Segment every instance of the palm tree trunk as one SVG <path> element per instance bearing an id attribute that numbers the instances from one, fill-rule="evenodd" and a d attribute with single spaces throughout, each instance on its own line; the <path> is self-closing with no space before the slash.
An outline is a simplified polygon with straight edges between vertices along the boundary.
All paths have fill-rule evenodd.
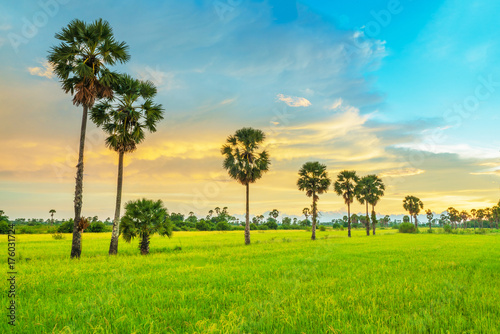
<path id="1" fill-rule="evenodd" d="M 82 120 L 80 136 L 79 155 L 77 167 L 74 204 L 75 217 L 74 220 L 73 237 L 72 241 L 71 258 L 80 258 L 81 254 L 81 235 L 82 231 L 79 230 L 78 225 L 80 221 L 83 198 L 83 182 L 84 160 L 84 150 L 86 130 L 87 121 L 88 107 L 84 105 L 83 110 Z"/>
<path id="2" fill-rule="evenodd" d="M 372 225 L 373 233 L 371 234 L 375 235 L 376 233 L 376 222 L 374 221 L 372 221 Z M 372 205 L 372 217 L 375 217 L 374 205 Z"/>
<path id="3" fill-rule="evenodd" d="M 150 244 L 149 234 L 144 233 L 142 236 L 142 239 L 140 243 L 140 247 L 141 255 L 148 255 L 149 253 L 149 242 Z"/>
<path id="4" fill-rule="evenodd" d="M 414 215 L 415 221 L 415 226 L 418 231 L 418 224 L 417 215 L 416 214 Z"/>
<path id="5" fill-rule="evenodd" d="M 316 239 L 316 233 L 315 235 L 316 229 L 316 215 L 317 217 L 316 208 L 316 201 L 317 201 L 316 197 L 315 192 L 313 192 L 313 196 L 312 217 L 312 235 L 311 239 L 314 240 Z"/>
<path id="6" fill-rule="evenodd" d="M 367 236 L 371 235 L 370 234 L 370 222 L 368 214 L 368 202 L 366 201 L 366 230 Z"/>
<path id="7" fill-rule="evenodd" d="M 351 237 L 351 224 L 350 209 L 350 205 L 348 202 L 348 237 Z"/>
<path id="8" fill-rule="evenodd" d="M 250 244 L 250 232 L 249 213 L 249 185 L 247 182 L 246 187 L 246 214 L 245 233 L 245 244 L 248 245 Z"/>
<path id="9" fill-rule="evenodd" d="M 122 194 L 123 170 L 123 164 L 124 152 L 119 152 L 118 174 L 117 185 L 117 194 L 116 199 L 115 214 L 113 224 L 112 234 L 111 239 L 109 251 L 109 255 L 116 255 L 118 250 L 119 229 L 120 219 L 121 200 Z"/>

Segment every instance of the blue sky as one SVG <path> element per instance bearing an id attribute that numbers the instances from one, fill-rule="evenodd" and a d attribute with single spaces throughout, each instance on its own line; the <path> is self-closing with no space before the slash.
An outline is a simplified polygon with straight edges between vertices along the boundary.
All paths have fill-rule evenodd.
<path id="1" fill-rule="evenodd" d="M 497 36 L 500 3 L 491 0 L 463 1 L 359 1 L 353 2 L 256 0 L 112 2 L 41 1 L 0 4 L 0 58 L 6 60 L 0 68 L 0 94 L 2 105 L 0 181 L 0 205 L 11 217 L 44 216 L 54 207 L 62 217 L 71 217 L 75 156 L 81 110 L 71 105 L 70 97 L 62 93 L 45 60 L 49 47 L 57 43 L 53 35 L 74 18 L 90 21 L 101 17 L 111 23 L 117 40 L 125 40 L 130 47 L 131 61 L 115 69 L 155 82 L 159 89 L 157 100 L 166 108 L 166 116 L 157 133 L 150 135 L 137 152 L 126 158 L 124 200 L 145 196 L 163 199 L 170 210 L 202 215 L 215 206 L 228 206 L 231 213 L 242 214 L 244 193 L 240 185 L 229 181 L 221 166 L 220 147 L 227 136 L 245 125 L 265 130 L 273 165 L 271 171 L 252 187 L 252 214 L 259 214 L 276 208 L 290 215 L 299 215 L 309 200 L 295 188 L 297 171 L 305 161 L 317 160 L 328 165 L 332 178 L 342 169 L 356 169 L 359 174 L 380 173 L 389 187 L 378 208 L 379 214 L 400 214 L 402 198 L 409 193 L 421 197 L 427 207 L 439 213 L 449 206 L 466 209 L 495 204 L 499 198 L 500 138 L 496 130 L 500 103 L 500 43 Z M 110 216 L 113 211 L 117 156 L 104 147 L 102 133 L 91 125 L 87 142 L 84 208 L 91 215 Z M 319 201 L 325 218 L 342 215 L 345 209 L 340 198 L 330 192 Z"/>

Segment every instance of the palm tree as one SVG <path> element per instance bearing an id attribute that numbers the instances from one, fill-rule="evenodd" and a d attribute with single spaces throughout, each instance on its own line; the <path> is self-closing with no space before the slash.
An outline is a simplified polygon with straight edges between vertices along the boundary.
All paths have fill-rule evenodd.
<path id="1" fill-rule="evenodd" d="M 369 198 L 371 192 L 370 185 L 370 181 L 368 176 L 364 176 L 366 177 L 361 178 L 357 184 L 355 188 L 355 195 L 360 204 L 366 204 L 366 214 L 365 221 L 366 233 L 368 237 L 370 234 L 370 221 L 368 212 Z"/>
<path id="2" fill-rule="evenodd" d="M 357 176 L 355 171 L 350 171 L 344 170 L 339 173 L 336 181 L 334 184 L 334 189 L 337 195 L 342 196 L 346 205 L 348 206 L 348 237 L 351 237 L 351 227 L 350 208 L 350 204 L 353 203 L 355 195 L 355 188 L 358 181 L 359 183 L 359 177 Z"/>
<path id="3" fill-rule="evenodd" d="M 56 212 L 56 211 L 55 209 L 51 209 L 49 212 L 51 215 L 51 224 L 52 226 L 54 222 L 54 218 L 53 217 Z"/>
<path id="4" fill-rule="evenodd" d="M 485 211 L 484 209 L 480 209 L 476 211 L 476 215 L 478 219 L 481 230 L 483 227 L 483 222 L 482 220 L 485 216 Z"/>
<path id="5" fill-rule="evenodd" d="M 307 207 L 305 207 L 302 211 L 302 212 L 305 217 L 306 221 L 307 221 L 309 216 L 311 213 L 310 209 Z"/>
<path id="6" fill-rule="evenodd" d="M 475 209 L 471 209 L 470 214 L 471 217 L 474 222 L 473 225 L 474 230 L 476 227 L 476 220 L 477 210 Z"/>
<path id="7" fill-rule="evenodd" d="M 83 198 L 84 149 L 88 110 L 92 108 L 97 99 L 113 97 L 111 86 L 118 76 L 107 68 L 119 62 L 124 63 L 129 60 L 128 46 L 123 42 L 117 42 L 113 35 L 112 29 L 108 22 L 100 19 L 88 24 L 80 20 L 72 20 L 61 32 L 56 34 L 55 38 L 61 41 L 59 45 L 52 47 L 48 56 L 48 61 L 54 67 L 54 72 L 60 79 L 63 91 L 73 95 L 73 105 L 82 106 L 83 110 L 80 135 L 79 154 L 76 177 L 74 208 L 75 213 L 71 254 L 71 258 L 79 258 L 81 254 L 81 232 L 77 225 L 80 221 Z"/>
<path id="8" fill-rule="evenodd" d="M 331 180 L 326 171 L 326 165 L 321 164 L 318 162 L 306 162 L 299 171 L 299 178 L 297 182 L 298 189 L 301 191 L 305 191 L 307 196 L 312 198 L 313 201 L 311 206 L 312 210 L 312 240 L 316 240 L 316 235 L 315 233 L 316 229 L 317 207 L 317 202 L 319 199 L 319 194 L 326 193 L 331 184 Z"/>
<path id="9" fill-rule="evenodd" d="M 144 199 L 129 202 L 125 204 L 126 212 L 122 220 L 122 235 L 125 241 L 130 243 L 133 238 L 138 237 L 140 238 L 140 243 L 139 247 L 142 255 L 147 255 L 149 252 L 150 236 L 157 233 L 161 236 L 166 236 L 170 238 L 172 235 L 172 224 L 165 209 L 161 200 L 156 201 Z"/>
<path id="10" fill-rule="evenodd" d="M 467 228 L 467 221 L 470 216 L 468 212 L 464 210 L 460 212 L 460 217 L 462 221 L 462 228 L 465 229 Z"/>
<path id="11" fill-rule="evenodd" d="M 456 230 L 457 226 L 457 222 L 459 222 L 461 218 L 460 219 L 460 214 L 458 210 L 452 207 L 449 207 L 447 210 L 449 219 L 450 219 L 452 225 Z"/>
<path id="12" fill-rule="evenodd" d="M 414 196 L 410 196 L 406 196 L 403 202 L 403 206 L 405 210 L 409 212 L 410 216 L 415 218 L 415 226 L 418 230 L 418 223 L 417 216 L 421 210 L 419 209 L 423 209 L 423 202 L 418 198 Z"/>
<path id="13" fill-rule="evenodd" d="M 372 207 L 372 221 L 373 235 L 377 234 L 376 233 L 376 218 L 375 207 L 378 203 L 385 192 L 385 186 L 381 178 L 376 175 L 372 174 L 373 175 L 368 175 L 369 179 L 370 190 L 370 194 L 368 198 L 368 202 Z"/>
<path id="14" fill-rule="evenodd" d="M 265 139 L 265 135 L 261 130 L 250 128 L 241 128 L 243 129 L 237 130 L 235 134 L 228 137 L 225 145 L 221 148 L 221 152 L 225 157 L 223 166 L 228 172 L 229 176 L 237 181 L 246 187 L 246 213 L 245 236 L 245 244 L 250 245 L 249 208 L 249 184 L 255 182 L 262 177 L 263 174 L 269 170 L 270 162 L 268 151 L 264 150 L 258 153 L 259 146 Z"/>
<path id="15" fill-rule="evenodd" d="M 109 135 L 105 142 L 107 147 L 117 152 L 119 156 L 118 163 L 117 193 L 112 233 L 109 251 L 110 256 L 117 254 L 118 248 L 118 244 L 123 175 L 123 162 L 125 153 L 130 153 L 136 150 L 138 144 L 142 142 L 145 138 L 145 131 L 155 132 L 157 123 L 163 119 L 163 110 L 161 104 L 156 104 L 152 101 L 157 92 L 156 87 L 150 82 L 137 80 L 127 75 L 120 75 L 117 84 L 113 86 L 114 92 L 114 96 L 96 105 L 91 111 L 90 118 L 97 126 L 102 127 L 105 133 Z"/>
<path id="16" fill-rule="evenodd" d="M 269 217 L 275 218 L 273 219 L 277 219 L 279 215 L 279 211 L 276 209 L 273 209 L 271 212 L 270 210 Z"/>
<path id="17" fill-rule="evenodd" d="M 426 216 L 428 220 L 429 224 L 429 228 L 431 231 L 432 227 L 432 221 L 434 214 L 433 216 L 432 210 L 428 209 L 426 211 Z"/>

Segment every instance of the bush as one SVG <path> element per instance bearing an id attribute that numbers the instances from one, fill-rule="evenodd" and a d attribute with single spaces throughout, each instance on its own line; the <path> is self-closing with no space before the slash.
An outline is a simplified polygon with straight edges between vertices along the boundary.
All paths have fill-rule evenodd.
<path id="1" fill-rule="evenodd" d="M 251 223 L 249 227 L 250 227 L 250 230 L 257 230 L 258 228 L 258 226 L 256 224 L 252 223 Z"/>
<path id="2" fill-rule="evenodd" d="M 52 234 L 53 239 L 57 240 L 61 240 L 65 238 L 63 234 L 59 233 L 55 232 L 57 233 Z"/>
<path id="3" fill-rule="evenodd" d="M 271 220 L 269 221 L 264 225 L 267 225 L 268 228 L 271 229 L 277 230 L 278 228 L 278 223 L 277 225 L 276 221 Z"/>
<path id="4" fill-rule="evenodd" d="M 399 227 L 399 233 L 417 233 L 418 231 L 414 225 L 410 223 L 401 223 Z"/>
<path id="5" fill-rule="evenodd" d="M 395 229 L 399 229 L 399 226 L 398 225 L 394 225 L 390 228 Z"/>
<path id="6" fill-rule="evenodd" d="M 258 230 L 267 230 L 270 228 L 266 225 L 259 225 L 258 228 Z"/>
<path id="7" fill-rule="evenodd" d="M 232 226 L 232 230 L 237 231 L 244 231 L 245 229 L 245 227 L 243 226 L 239 226 L 235 225 L 237 226 Z"/>
<path id="8" fill-rule="evenodd" d="M 216 224 L 216 230 L 221 231 L 227 231 L 231 229 L 231 227 L 228 223 L 224 221 L 220 221 L 220 222 Z"/>
<path id="9" fill-rule="evenodd" d="M 201 220 L 197 222 L 196 225 L 195 224 L 197 230 L 202 231 L 209 231 L 211 228 L 209 224 L 204 220 Z"/>
<path id="10" fill-rule="evenodd" d="M 1 221 L 0 224 L 0 234 L 8 234 L 9 228 L 9 223 L 6 221 Z"/>
<path id="11" fill-rule="evenodd" d="M 106 231 L 106 227 L 105 224 L 99 221 L 89 224 L 91 225 L 84 231 L 86 232 L 97 233 L 101 233 Z"/>
<path id="12" fill-rule="evenodd" d="M 487 233 L 487 230 L 483 228 L 481 228 L 474 231 L 475 234 L 483 234 L 483 235 Z"/>
<path id="13" fill-rule="evenodd" d="M 74 225 L 72 220 L 65 222 L 57 228 L 57 232 L 62 233 L 72 233 Z"/>
<path id="14" fill-rule="evenodd" d="M 446 233 L 452 233 L 453 229 L 451 225 L 447 224 L 443 226 L 443 232 Z"/>
<path id="15" fill-rule="evenodd" d="M 320 231 L 326 231 L 326 230 L 325 226 L 321 225 L 319 228 Z"/>

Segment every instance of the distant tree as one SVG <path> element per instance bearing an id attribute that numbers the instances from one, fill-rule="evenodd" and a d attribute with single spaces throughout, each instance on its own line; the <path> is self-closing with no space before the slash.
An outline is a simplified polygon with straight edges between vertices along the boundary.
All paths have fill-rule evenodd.
<path id="1" fill-rule="evenodd" d="M 140 245 L 139 247 L 142 255 L 147 255 L 149 252 L 150 237 L 156 233 L 157 233 L 161 236 L 166 236 L 170 238 L 172 235 L 172 224 L 169 218 L 161 200 L 154 201 L 145 199 L 144 198 L 136 201 L 129 201 L 125 206 L 126 212 L 122 219 L 122 235 L 125 241 L 130 243 L 133 238 L 138 237 L 140 238 Z"/>
<path id="2" fill-rule="evenodd" d="M 80 222 L 81 214 L 83 193 L 84 149 L 88 111 L 97 99 L 111 97 L 113 93 L 111 86 L 116 80 L 117 75 L 109 70 L 107 66 L 112 66 L 118 62 L 125 63 L 130 57 L 126 43 L 116 41 L 113 35 L 112 29 L 107 21 L 100 19 L 88 24 L 80 20 L 74 20 L 54 36 L 62 43 L 51 48 L 48 56 L 48 60 L 61 82 L 63 91 L 73 95 L 73 104 L 77 106 L 83 106 L 83 110 L 80 136 L 79 153 L 76 178 L 74 206 L 75 211 L 71 258 L 79 258 L 81 254 L 81 232 L 76 225 Z"/>
<path id="3" fill-rule="evenodd" d="M 471 209 L 470 214 L 473 221 L 474 221 L 473 226 L 474 230 L 476 227 L 476 222 L 477 210 L 475 209 Z"/>
<path id="4" fill-rule="evenodd" d="M 54 222 L 54 218 L 53 217 L 56 212 L 56 210 L 52 209 L 49 211 L 49 214 L 51 214 L 51 224 L 52 226 Z"/>
<path id="5" fill-rule="evenodd" d="M 293 225 L 297 225 L 297 220 L 298 220 L 295 216 L 293 219 Z"/>
<path id="6" fill-rule="evenodd" d="M 462 228 L 465 229 L 467 228 L 467 222 L 470 217 L 469 213 L 466 211 L 464 210 L 460 212 L 460 217 L 462 221 Z"/>
<path id="7" fill-rule="evenodd" d="M 246 213 L 245 236 L 245 244 L 250 245 L 250 230 L 249 207 L 249 184 L 255 182 L 262 177 L 263 174 L 269 170 L 270 162 L 268 151 L 264 150 L 258 153 L 259 145 L 263 143 L 265 139 L 265 135 L 261 130 L 250 128 L 243 128 L 227 138 L 226 144 L 222 147 L 221 152 L 225 158 L 222 166 L 228 171 L 229 176 L 237 181 L 246 187 Z"/>
<path id="8" fill-rule="evenodd" d="M 289 217 L 283 217 L 282 221 L 282 225 L 286 226 L 290 226 L 291 224 L 292 219 Z"/>
<path id="9" fill-rule="evenodd" d="M 269 214 L 269 216 L 275 219 L 277 219 L 279 215 L 279 211 L 277 209 L 273 209 Z"/>
<path id="10" fill-rule="evenodd" d="M 492 226 L 492 221 L 491 223 L 492 215 L 492 209 L 490 208 L 485 208 L 484 211 L 484 216 L 488 222 L 489 227 L 491 228 Z"/>
<path id="11" fill-rule="evenodd" d="M 403 222 L 405 223 L 409 223 L 410 221 L 410 217 L 407 215 L 406 214 L 403 218 Z"/>
<path id="12" fill-rule="evenodd" d="M 403 202 L 403 206 L 405 210 L 409 212 L 410 216 L 414 217 L 415 219 L 415 226 L 418 230 L 418 223 L 417 216 L 420 212 L 420 209 L 423 209 L 424 206 L 422 201 L 418 198 L 414 196 L 406 196 Z"/>
<path id="13" fill-rule="evenodd" d="M 359 177 L 357 176 L 355 171 L 350 171 L 344 170 L 339 173 L 336 181 L 334 184 L 334 189 L 337 195 L 342 196 L 343 199 L 348 208 L 348 237 L 351 237 L 351 227 L 350 208 L 350 204 L 352 204 L 354 200 L 355 194 L 356 196 L 355 189 L 356 185 L 359 181 Z"/>
<path id="14" fill-rule="evenodd" d="M 316 162 L 306 162 L 299 171 L 299 178 L 297 182 L 298 189 L 301 191 L 305 191 L 307 196 L 312 198 L 312 234 L 311 239 L 316 240 L 316 220 L 318 211 L 317 208 L 317 203 L 319 199 L 319 195 L 327 192 L 328 188 L 330 187 L 331 181 L 326 170 L 326 165 Z"/>
<path id="15" fill-rule="evenodd" d="M 454 208 L 452 207 L 450 207 L 447 209 L 448 217 L 452 225 L 456 230 L 457 227 L 457 223 L 461 220 L 460 216 L 460 212 Z"/>
<path id="16" fill-rule="evenodd" d="M 311 212 L 309 208 L 307 207 L 305 207 L 302 211 L 303 215 L 305 216 L 305 220 L 308 220 L 308 216 L 309 217 Z"/>
<path id="17" fill-rule="evenodd" d="M 369 201 L 369 197 L 371 193 L 371 181 L 369 176 L 365 176 L 360 179 L 355 188 L 355 195 L 360 204 L 366 204 L 366 216 L 362 218 L 365 224 L 366 232 L 367 236 L 371 235 L 370 234 L 370 221 L 368 211 Z"/>
<path id="18" fill-rule="evenodd" d="M 497 229 L 499 228 L 500 212 L 500 202 L 492 208 L 492 213 L 495 224 Z"/>
<path id="19" fill-rule="evenodd" d="M 388 225 L 390 221 L 390 216 L 388 215 L 386 215 L 383 219 L 386 227 L 388 227 Z"/>
<path id="20" fill-rule="evenodd" d="M 484 209 L 480 209 L 476 211 L 476 215 L 478 219 L 479 223 L 481 229 L 483 229 L 483 219 L 485 216 L 485 211 Z"/>
<path id="21" fill-rule="evenodd" d="M 429 229 L 432 229 L 432 220 L 434 216 L 432 210 L 428 209 L 426 211 L 426 216 L 428 220 L 429 225 Z"/>

